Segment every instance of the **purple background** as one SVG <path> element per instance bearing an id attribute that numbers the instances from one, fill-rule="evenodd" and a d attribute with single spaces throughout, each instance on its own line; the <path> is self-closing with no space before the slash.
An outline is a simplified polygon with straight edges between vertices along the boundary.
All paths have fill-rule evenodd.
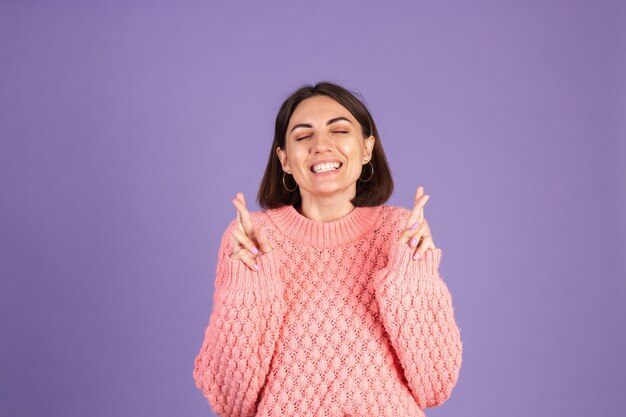
<path id="1" fill-rule="evenodd" d="M 372 5 L 360 1 L 168 2 L 3 1 L 0 5 L 0 416 L 211 416 L 210 407 L 192 380 L 193 364 L 211 311 L 215 263 L 220 236 L 235 212 L 230 200 L 243 190 L 251 209 L 269 152 L 275 115 L 282 100 L 301 84 L 331 79 L 361 93 L 375 118 L 396 180 L 396 191 L 389 204 L 410 207 L 415 187 L 421 184 L 431 196 L 425 212 L 444 257 L 440 270 L 451 290 L 464 345 L 464 360 L 459 381 L 446 404 L 426 411 L 428 416 L 613 416 L 623 413 L 620 398 L 625 390 L 626 215 L 625 6 L 618 1 L 406 1 Z"/>

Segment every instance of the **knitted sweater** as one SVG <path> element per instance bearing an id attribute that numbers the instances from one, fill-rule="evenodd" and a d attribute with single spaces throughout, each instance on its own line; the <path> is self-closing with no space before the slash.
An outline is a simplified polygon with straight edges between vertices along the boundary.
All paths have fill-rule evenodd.
<path id="1" fill-rule="evenodd" d="M 213 308 L 193 372 L 196 384 L 219 416 L 424 416 L 422 409 L 442 404 L 449 396 L 458 379 L 462 358 L 460 332 L 455 322 L 451 296 L 438 271 L 442 249 L 429 249 L 417 260 L 412 260 L 413 249 L 397 240 L 410 214 L 408 210 L 394 206 L 358 207 L 342 218 L 329 222 L 319 222 L 306 218 L 289 205 L 282 208 L 251 213 L 254 223 L 264 225 L 273 250 L 257 257 L 260 272 L 250 270 L 242 261 L 231 259 L 234 219 L 223 235 L 218 257 Z"/>

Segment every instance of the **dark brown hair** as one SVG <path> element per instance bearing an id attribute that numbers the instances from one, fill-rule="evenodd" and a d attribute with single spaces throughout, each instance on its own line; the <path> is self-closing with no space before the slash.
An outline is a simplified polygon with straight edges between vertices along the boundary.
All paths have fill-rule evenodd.
<path id="1" fill-rule="evenodd" d="M 287 191 L 283 184 L 283 172 L 281 163 L 276 152 L 277 148 L 285 149 L 287 127 L 293 113 L 301 101 L 316 96 L 324 95 L 332 98 L 348 110 L 360 124 L 364 139 L 372 135 L 375 139 L 371 161 L 374 169 L 374 173 L 369 181 L 363 182 L 357 179 L 356 196 L 351 202 L 355 207 L 364 206 L 375 206 L 384 204 L 390 197 L 393 191 L 393 181 L 376 126 L 370 113 L 363 103 L 357 97 L 358 93 L 353 92 L 332 82 L 323 81 L 313 85 L 304 85 L 291 94 L 282 104 L 276 117 L 274 138 L 266 168 L 257 197 L 260 207 L 267 209 L 278 208 L 285 205 L 291 205 L 297 208 L 301 203 L 301 196 L 298 188 L 291 192 Z M 372 168 L 367 163 L 363 168 L 362 177 L 369 177 Z M 287 175 L 284 181 L 290 189 L 294 187 L 294 180 Z"/>

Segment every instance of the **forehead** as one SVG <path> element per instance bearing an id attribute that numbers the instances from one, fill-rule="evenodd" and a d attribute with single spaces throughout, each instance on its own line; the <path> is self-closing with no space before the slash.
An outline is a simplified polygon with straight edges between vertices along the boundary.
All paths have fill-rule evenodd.
<path id="1" fill-rule="evenodd" d="M 349 120 L 356 121 L 352 114 L 342 105 L 333 99 L 327 96 L 317 96 L 302 100 L 294 111 L 289 122 L 289 126 L 292 126 L 297 123 L 324 123 L 329 119 L 340 116 L 348 118 Z"/>

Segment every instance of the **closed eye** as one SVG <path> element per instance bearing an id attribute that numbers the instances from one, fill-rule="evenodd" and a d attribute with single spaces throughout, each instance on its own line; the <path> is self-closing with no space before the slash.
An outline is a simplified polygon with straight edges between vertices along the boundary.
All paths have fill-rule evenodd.
<path id="1" fill-rule="evenodd" d="M 298 138 L 294 139 L 297 141 L 299 141 L 311 137 L 311 135 L 310 135 Z M 350 132 L 348 131 L 335 131 L 332 133 L 339 133 L 346 134 Z"/>

